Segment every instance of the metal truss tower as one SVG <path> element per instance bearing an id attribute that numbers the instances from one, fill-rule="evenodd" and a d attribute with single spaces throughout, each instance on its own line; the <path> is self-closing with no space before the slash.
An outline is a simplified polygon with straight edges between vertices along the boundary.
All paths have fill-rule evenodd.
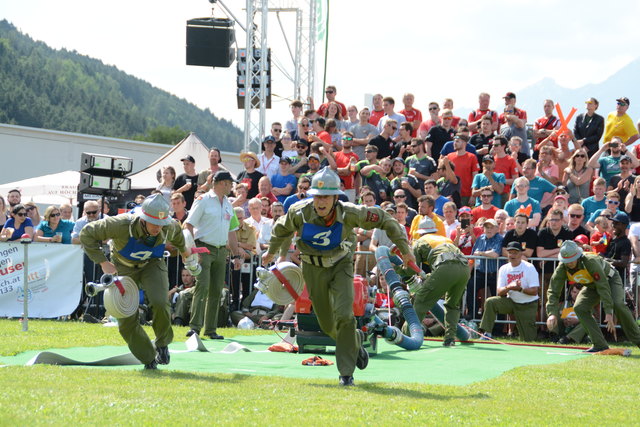
<path id="1" fill-rule="evenodd" d="M 245 96 L 244 103 L 244 151 L 260 152 L 261 142 L 265 135 L 266 126 L 267 90 L 273 90 L 266 87 L 268 46 L 267 41 L 267 28 L 269 12 L 295 12 L 295 50 L 292 54 L 293 64 L 293 77 L 291 81 L 293 89 L 287 97 L 300 100 L 306 104 L 308 98 L 313 98 L 314 85 L 316 29 L 318 0 L 293 0 L 271 1 L 272 8 L 268 4 L 268 0 L 246 0 L 246 60 L 247 68 L 246 79 L 248 83 L 246 92 L 253 96 Z M 279 52 L 272 50 L 272 65 L 278 67 L 276 59 Z M 251 89 L 251 82 L 260 80 L 260 87 Z M 287 35 L 282 27 L 283 34 L 286 41 Z M 255 22 L 259 14 L 260 24 Z"/>

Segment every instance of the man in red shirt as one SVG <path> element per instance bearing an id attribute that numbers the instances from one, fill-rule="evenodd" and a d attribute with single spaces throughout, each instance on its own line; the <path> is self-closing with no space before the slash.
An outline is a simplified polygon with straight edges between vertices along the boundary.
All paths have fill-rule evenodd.
<path id="1" fill-rule="evenodd" d="M 418 109 L 413 108 L 414 100 L 414 95 L 410 93 L 405 93 L 402 100 L 405 108 L 398 113 L 406 117 L 406 121 L 411 123 L 413 130 L 410 137 L 416 137 L 418 128 L 422 121 L 422 114 Z"/>
<path id="2" fill-rule="evenodd" d="M 492 118 L 493 125 L 491 130 L 495 132 L 498 130 L 498 116 L 497 112 L 489 109 L 490 99 L 490 94 L 483 92 L 479 94 L 479 108 L 476 110 L 471 112 L 468 117 L 468 126 L 472 133 L 473 134 L 477 133 L 480 128 L 480 123 L 483 117 L 487 115 Z"/>
<path id="3" fill-rule="evenodd" d="M 438 125 L 442 122 L 439 116 L 440 109 L 437 102 L 430 102 L 428 107 L 430 118 L 426 120 L 421 123 L 418 129 L 418 137 L 423 140 L 424 140 L 429 133 L 429 130 L 433 127 Z"/>
<path id="4" fill-rule="evenodd" d="M 507 200 L 514 180 L 519 176 L 517 163 L 515 159 L 506 153 L 506 150 L 508 143 L 507 139 L 503 136 L 496 136 L 493 141 L 492 146 L 492 151 L 495 163 L 494 172 L 505 174 L 505 187 L 502 194 L 508 195 L 503 198 L 503 206 Z"/>
<path id="5" fill-rule="evenodd" d="M 357 155 L 352 151 L 353 141 L 353 134 L 350 132 L 345 132 L 342 136 L 342 151 L 339 151 L 334 154 L 335 160 L 337 167 L 337 172 L 341 180 L 344 184 L 344 192 L 348 197 L 350 202 L 355 202 L 356 195 L 354 182 L 355 173 L 356 169 L 355 165 L 359 159 Z"/>
<path id="6" fill-rule="evenodd" d="M 526 124 L 527 120 L 527 114 L 525 110 L 522 110 L 515 107 L 516 101 L 516 97 L 515 93 L 511 92 L 507 92 L 503 98 L 505 101 L 505 107 L 513 107 L 513 113 L 516 117 L 515 121 L 515 125 L 519 128 L 523 128 Z M 506 118 L 504 113 L 501 113 L 499 117 L 499 124 L 501 125 L 506 123 Z"/>
<path id="7" fill-rule="evenodd" d="M 370 116 L 369 121 L 372 125 L 377 126 L 379 121 L 385 114 L 383 107 L 383 98 L 382 94 L 375 94 L 372 101 L 373 105 L 373 109 Z"/>
<path id="8" fill-rule="evenodd" d="M 496 213 L 499 209 L 495 206 L 492 203 L 494 196 L 493 191 L 491 187 L 482 187 L 480 195 L 481 205 L 474 207 L 470 212 L 472 216 L 472 220 L 473 224 L 477 223 L 478 219 L 483 218 L 494 218 Z"/>
<path id="9" fill-rule="evenodd" d="M 460 188 L 461 200 L 462 205 L 468 205 L 472 193 L 471 188 L 474 174 L 478 172 L 479 168 L 477 157 L 473 154 L 466 151 L 466 146 L 469 138 L 465 135 L 456 135 L 454 138 L 454 148 L 456 151 L 447 155 L 447 157 L 455 166 L 455 173 L 460 178 L 461 186 Z"/>
<path id="10" fill-rule="evenodd" d="M 328 144 L 328 148 L 333 147 L 330 134 L 325 130 L 325 126 L 326 122 L 323 117 L 319 117 L 313 120 L 312 127 L 312 131 L 316 133 L 314 136 L 311 132 L 309 137 L 312 142 L 320 142 L 326 144 Z"/>
<path id="11" fill-rule="evenodd" d="M 336 86 L 328 85 L 325 90 L 325 94 L 328 102 L 321 104 L 316 113 L 320 116 L 324 116 L 329 104 L 333 102 L 337 103 L 340 106 L 342 117 L 347 117 L 347 110 L 346 105 L 340 102 L 335 100 L 337 92 Z"/>
<path id="12" fill-rule="evenodd" d="M 551 135 L 552 131 L 560 128 L 561 124 L 558 118 L 557 118 L 552 114 L 554 109 L 554 103 L 551 99 L 546 99 L 543 105 L 544 115 L 535 121 L 533 128 L 533 135 L 536 140 L 536 145 Z"/>
<path id="13" fill-rule="evenodd" d="M 453 99 L 451 98 L 445 98 L 443 104 L 443 110 L 449 109 L 453 111 L 454 107 Z M 452 121 L 451 125 L 452 127 L 457 128 L 459 124 L 460 120 L 460 117 L 454 115 Z"/>

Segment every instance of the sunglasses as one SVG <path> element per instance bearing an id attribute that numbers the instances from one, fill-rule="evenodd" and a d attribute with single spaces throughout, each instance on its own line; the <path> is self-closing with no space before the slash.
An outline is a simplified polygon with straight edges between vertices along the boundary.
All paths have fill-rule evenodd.
<path id="1" fill-rule="evenodd" d="M 84 212 L 88 215 L 93 215 L 98 213 L 98 211 L 96 210 L 94 211 L 86 211 Z"/>
<path id="2" fill-rule="evenodd" d="M 406 195 L 395 195 L 392 197 L 397 198 L 406 198 Z"/>
<path id="3" fill-rule="evenodd" d="M 297 145 L 296 148 L 299 149 L 306 149 L 307 147 L 303 145 Z"/>
<path id="4" fill-rule="evenodd" d="M 27 206 L 26 211 L 29 212 L 36 209 L 35 207 L 28 207 Z"/>
<path id="5" fill-rule="evenodd" d="M 612 216 L 606 215 L 600 215 L 603 217 L 609 220 L 613 219 L 612 218 Z"/>
<path id="6" fill-rule="evenodd" d="M 570 214 L 570 217 L 573 218 L 580 218 L 584 216 L 581 214 Z"/>
<path id="7" fill-rule="evenodd" d="M 335 92 L 332 90 L 328 90 L 324 92 L 327 94 L 332 94 Z"/>
<path id="8" fill-rule="evenodd" d="M 365 153 L 374 153 L 377 151 L 369 150 L 365 150 Z"/>
<path id="9" fill-rule="evenodd" d="M 282 129 L 272 129 L 273 132 L 278 132 L 278 133 L 282 132 Z"/>
<path id="10" fill-rule="evenodd" d="M 345 141 L 353 141 L 353 138 L 351 137 L 342 137 L 342 140 Z"/>
<path id="11" fill-rule="evenodd" d="M 451 116 L 443 116 L 442 119 L 445 120 L 451 120 L 454 118 Z"/>
<path id="12" fill-rule="evenodd" d="M 575 156 L 576 158 L 581 157 L 585 158 L 588 157 L 584 154 L 576 154 Z"/>
<path id="13" fill-rule="evenodd" d="M 309 190 L 310 187 L 308 186 L 299 186 L 299 189 L 303 191 Z"/>
<path id="14" fill-rule="evenodd" d="M 429 107 L 429 111 L 431 111 L 438 110 L 438 107 Z"/>
<path id="15" fill-rule="evenodd" d="M 487 197 L 491 197 L 494 195 L 492 194 L 482 194 L 481 197 L 483 198 Z"/>
<path id="16" fill-rule="evenodd" d="M 308 123 L 301 123 L 300 125 L 303 127 L 308 127 L 311 125 Z"/>
<path id="17" fill-rule="evenodd" d="M 25 217 L 26 216 L 26 212 L 19 212 L 14 215 L 16 215 L 21 217 Z"/>
<path id="18" fill-rule="evenodd" d="M 619 205 L 620 203 L 621 202 L 617 201 L 609 199 L 610 200 L 606 200 L 606 203 L 614 204 L 615 205 Z"/>
<path id="19" fill-rule="evenodd" d="M 59 213 L 53 213 L 49 215 L 50 219 L 52 217 L 58 217 L 62 215 Z"/>
<path id="20" fill-rule="evenodd" d="M 391 126 L 392 130 L 396 131 L 398 128 L 396 127 Z"/>
<path id="21" fill-rule="evenodd" d="M 617 102 L 617 105 L 620 106 L 627 106 L 627 104 L 623 102 Z"/>

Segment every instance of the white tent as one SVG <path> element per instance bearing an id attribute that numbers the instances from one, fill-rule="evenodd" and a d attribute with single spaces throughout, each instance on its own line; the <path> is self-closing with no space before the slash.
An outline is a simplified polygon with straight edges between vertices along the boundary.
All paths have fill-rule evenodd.
<path id="1" fill-rule="evenodd" d="M 132 189 L 146 189 L 158 187 L 162 167 L 167 166 L 173 166 L 177 175 L 181 175 L 184 171 L 181 159 L 190 154 L 196 161 L 196 170 L 200 171 L 209 167 L 209 162 L 208 157 L 209 149 L 194 133 L 190 133 L 187 137 L 158 159 L 144 169 L 129 176 Z"/>
<path id="2" fill-rule="evenodd" d="M 7 193 L 13 189 L 19 189 L 22 195 L 22 203 L 32 201 L 41 204 L 55 204 L 68 203 L 75 204 L 77 199 L 77 190 L 80 179 L 80 173 L 76 171 L 65 171 L 60 173 L 45 175 L 0 185 L 0 194 L 6 197 Z"/>

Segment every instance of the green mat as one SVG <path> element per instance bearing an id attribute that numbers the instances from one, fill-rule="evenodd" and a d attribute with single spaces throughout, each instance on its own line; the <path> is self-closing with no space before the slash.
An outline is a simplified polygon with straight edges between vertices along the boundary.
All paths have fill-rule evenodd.
<path id="1" fill-rule="evenodd" d="M 508 370 L 521 366 L 560 363 L 588 356 L 575 349 L 483 344 L 459 344 L 452 348 L 444 348 L 440 342 L 426 341 L 419 351 L 407 351 L 379 339 L 378 354 L 370 358 L 368 369 L 354 372 L 357 381 L 464 385 L 496 377 Z M 279 341 L 278 336 L 262 335 L 258 336 L 240 336 L 219 341 L 207 340 L 203 342 L 210 352 L 193 352 L 172 354 L 170 365 L 161 365 L 158 369 L 197 372 L 256 375 L 314 379 L 335 379 L 339 375 L 335 366 L 303 366 L 300 362 L 314 354 L 271 353 L 266 350 L 268 346 Z M 126 346 L 105 346 L 101 347 L 83 347 L 46 350 L 77 360 L 92 361 L 129 352 Z M 28 351 L 12 357 L 0 357 L 0 363 L 7 365 L 24 365 L 40 351 Z M 236 342 L 252 350 L 248 352 L 241 351 L 231 354 L 218 353 L 231 342 Z M 142 369 L 141 364 L 132 366 L 82 367 L 82 369 Z M 170 345 L 170 350 L 185 350 L 185 344 L 178 342 Z M 333 355 L 320 355 L 325 358 L 336 362 Z"/>

